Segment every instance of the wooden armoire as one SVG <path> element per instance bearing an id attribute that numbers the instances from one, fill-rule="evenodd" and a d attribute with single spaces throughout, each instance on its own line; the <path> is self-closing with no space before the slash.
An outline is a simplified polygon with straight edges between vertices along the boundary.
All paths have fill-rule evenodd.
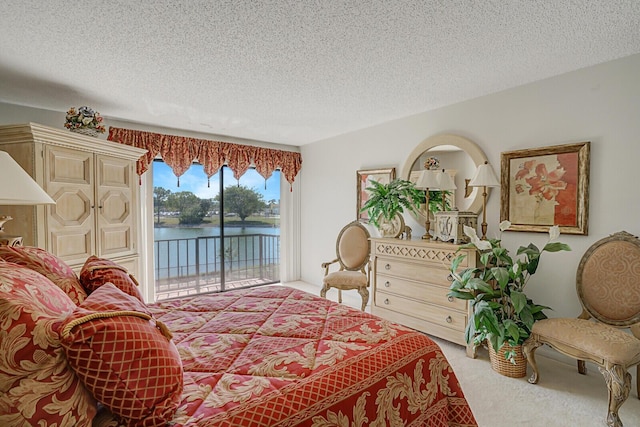
<path id="1" fill-rule="evenodd" d="M 63 128 L 58 129 L 33 123 L 24 124 L 0 126 L 0 149 L 9 153 L 55 201 L 56 205 L 42 206 L 0 206 L 0 215 L 10 215 L 14 219 L 5 224 L 5 231 L 10 234 L 22 236 L 24 245 L 41 247 L 58 256 L 78 272 L 88 256 L 95 255 L 112 260 L 127 268 L 129 272 L 139 277 L 140 213 L 140 191 L 134 163 L 146 151 L 125 145 L 71 132 Z"/>

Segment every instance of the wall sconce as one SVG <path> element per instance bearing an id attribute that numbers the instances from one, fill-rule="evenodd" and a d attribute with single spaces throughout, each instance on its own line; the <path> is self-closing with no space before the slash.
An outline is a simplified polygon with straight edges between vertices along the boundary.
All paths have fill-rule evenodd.
<path id="1" fill-rule="evenodd" d="M 426 234 L 422 236 L 422 239 L 429 240 L 431 239 L 430 231 L 429 204 L 429 193 L 430 189 L 433 190 L 438 188 L 439 184 L 439 178 L 438 180 L 439 171 L 426 169 L 421 171 L 419 176 L 416 182 L 416 188 L 425 190 L 426 207 L 425 218 L 426 218 L 425 225 Z"/>
<path id="2" fill-rule="evenodd" d="M 487 187 L 499 187 L 500 183 L 491 167 L 486 160 L 485 163 L 478 166 L 475 175 L 469 183 L 469 186 L 474 187 L 483 187 L 483 220 L 481 224 L 482 235 L 481 239 L 486 241 L 486 233 L 487 229 L 486 214 Z"/>

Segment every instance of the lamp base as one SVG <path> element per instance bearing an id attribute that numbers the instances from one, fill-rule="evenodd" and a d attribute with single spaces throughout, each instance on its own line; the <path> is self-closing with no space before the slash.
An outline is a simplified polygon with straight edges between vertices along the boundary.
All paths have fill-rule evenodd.
<path id="1" fill-rule="evenodd" d="M 11 246 L 22 246 L 23 241 L 22 236 L 18 236 L 10 235 L 5 232 L 3 228 L 5 223 L 13 219 L 12 217 L 7 215 L 2 215 L 4 216 L 0 216 L 0 245 Z"/>

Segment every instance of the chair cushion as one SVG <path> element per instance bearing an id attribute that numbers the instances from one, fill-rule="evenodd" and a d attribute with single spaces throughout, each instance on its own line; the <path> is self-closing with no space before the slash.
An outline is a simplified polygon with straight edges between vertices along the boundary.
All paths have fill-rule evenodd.
<path id="1" fill-rule="evenodd" d="M 599 322 L 581 319 L 553 318 L 536 321 L 531 332 L 538 335 L 541 342 L 554 341 L 563 345 L 594 356 L 608 362 L 625 366 L 630 366 L 640 361 L 640 340 L 628 333 Z"/>
<path id="2" fill-rule="evenodd" d="M 362 267 L 368 260 L 370 251 L 369 236 L 365 228 L 358 224 L 350 224 L 341 231 L 337 245 L 337 255 L 341 260 L 346 269 L 351 270 L 356 270 Z"/>
<path id="3" fill-rule="evenodd" d="M 323 278 L 323 283 L 324 285 L 344 290 L 352 289 L 356 289 L 367 286 L 367 279 L 366 275 L 359 271 L 338 271 L 329 274 Z"/>

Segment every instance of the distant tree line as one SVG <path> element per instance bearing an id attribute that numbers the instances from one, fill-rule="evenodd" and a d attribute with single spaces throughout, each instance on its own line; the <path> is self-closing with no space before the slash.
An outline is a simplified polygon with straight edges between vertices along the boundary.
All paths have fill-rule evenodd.
<path id="1" fill-rule="evenodd" d="M 160 223 L 161 212 L 178 212 L 179 223 L 187 225 L 200 224 L 211 210 L 219 210 L 221 198 L 219 193 L 214 199 L 201 199 L 189 191 L 173 192 L 161 187 L 154 187 L 154 207 L 158 223 Z M 226 187 L 223 192 L 222 199 L 225 213 L 234 213 L 238 215 L 243 223 L 251 215 L 273 205 L 273 201 L 268 205 L 264 201 L 262 195 L 255 190 L 239 185 Z"/>

